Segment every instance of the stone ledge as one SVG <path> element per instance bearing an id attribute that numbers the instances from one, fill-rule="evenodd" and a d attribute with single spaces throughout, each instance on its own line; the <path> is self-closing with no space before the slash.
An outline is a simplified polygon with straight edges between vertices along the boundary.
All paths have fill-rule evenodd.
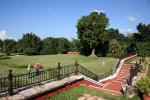
<path id="1" fill-rule="evenodd" d="M 20 92 L 12 96 L 7 96 L 0 98 L 0 100 L 25 100 L 33 98 L 48 92 L 50 92 L 65 86 L 76 81 L 80 80 L 84 78 L 82 75 L 74 75 L 66 78 L 62 78 L 64 79 L 59 80 L 44 84 L 44 85 L 39 86 L 35 86 L 31 88 Z"/>

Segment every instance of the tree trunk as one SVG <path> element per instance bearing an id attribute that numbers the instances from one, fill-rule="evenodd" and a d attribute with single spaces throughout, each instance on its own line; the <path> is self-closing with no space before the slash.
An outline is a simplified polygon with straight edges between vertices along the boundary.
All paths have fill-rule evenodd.
<path id="1" fill-rule="evenodd" d="M 91 56 L 95 56 L 95 49 L 92 49 L 92 51 Z"/>

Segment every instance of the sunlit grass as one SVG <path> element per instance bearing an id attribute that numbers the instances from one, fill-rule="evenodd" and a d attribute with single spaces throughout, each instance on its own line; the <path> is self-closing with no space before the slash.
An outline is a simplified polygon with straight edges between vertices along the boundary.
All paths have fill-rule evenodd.
<path id="1" fill-rule="evenodd" d="M 43 69 L 48 68 L 53 68 L 57 67 L 57 63 L 59 62 L 62 64 L 60 65 L 65 65 L 74 64 L 75 62 L 75 60 L 77 60 L 79 64 L 83 66 L 93 72 L 97 74 L 99 74 L 104 73 L 108 71 L 116 65 L 118 59 L 114 58 L 102 57 L 92 58 L 80 55 L 71 55 L 63 54 L 59 54 L 57 55 L 45 55 L 31 56 L 19 55 L 15 56 L 11 56 L 10 55 L 11 59 L 8 59 L 0 60 L 0 63 L 19 64 L 17 65 L 27 65 L 29 64 L 34 65 L 35 63 L 39 63 L 45 68 Z M 26 68 L 20 69 L 14 68 L 10 68 L 13 66 L 8 67 L 6 66 L 0 65 L 0 74 L 7 73 L 9 68 L 10 69 L 14 70 L 12 71 L 18 73 L 26 72 L 27 69 Z"/>

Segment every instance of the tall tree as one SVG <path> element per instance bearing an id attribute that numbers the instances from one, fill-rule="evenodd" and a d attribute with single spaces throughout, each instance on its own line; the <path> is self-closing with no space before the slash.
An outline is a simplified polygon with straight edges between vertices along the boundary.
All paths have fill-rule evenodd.
<path id="1" fill-rule="evenodd" d="M 0 51 L 2 51 L 3 43 L 3 42 L 0 38 Z"/>
<path id="2" fill-rule="evenodd" d="M 15 53 L 17 51 L 16 48 L 16 41 L 12 39 L 6 39 L 3 41 L 3 45 L 2 50 L 6 55 L 10 55 L 11 53 Z"/>
<path id="3" fill-rule="evenodd" d="M 110 40 L 116 39 L 117 40 L 121 42 L 123 41 L 125 36 L 123 34 L 119 33 L 118 29 L 109 28 L 111 29 L 107 29 L 108 37 Z"/>
<path id="4" fill-rule="evenodd" d="M 41 54 L 56 54 L 57 52 L 57 40 L 55 38 L 49 37 L 43 40 L 43 48 L 41 52 Z"/>
<path id="5" fill-rule="evenodd" d="M 147 25 L 140 23 L 137 25 L 137 29 L 139 33 L 140 37 L 141 39 L 142 37 L 142 41 L 147 41 L 145 42 L 150 41 L 150 24 Z M 139 36 L 138 35 L 138 37 L 139 37 Z"/>
<path id="6" fill-rule="evenodd" d="M 92 50 L 92 53 L 90 54 L 95 55 L 95 49 L 102 40 L 101 36 L 105 31 L 105 30 L 108 25 L 108 18 L 105 16 L 107 15 L 101 12 L 94 12 L 96 11 L 92 12 L 91 11 L 90 15 L 84 16 L 80 18 L 82 19 L 79 19 L 76 28 L 77 26 L 77 31 L 78 37 L 80 40 L 82 44 L 88 44 Z"/>
<path id="7" fill-rule="evenodd" d="M 26 33 L 28 34 L 24 34 L 23 36 L 19 41 L 18 45 L 19 51 L 25 54 L 29 55 L 33 55 L 40 54 L 40 52 L 42 48 L 42 43 L 40 38 L 33 33 Z"/>
<path id="8" fill-rule="evenodd" d="M 68 52 L 69 48 L 69 41 L 65 38 L 57 38 L 57 45 L 58 43 L 57 49 L 57 53 L 60 54 L 64 54 Z"/>

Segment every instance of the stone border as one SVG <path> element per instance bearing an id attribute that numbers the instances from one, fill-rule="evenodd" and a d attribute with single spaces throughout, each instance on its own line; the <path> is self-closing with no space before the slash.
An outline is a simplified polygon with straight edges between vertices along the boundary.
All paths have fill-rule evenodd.
<path id="1" fill-rule="evenodd" d="M 74 75 L 66 78 L 64 78 L 60 80 L 55 81 L 39 86 L 35 86 L 31 88 L 20 92 L 12 96 L 8 96 L 0 98 L 0 100 L 28 100 L 36 97 L 46 93 L 51 92 L 63 87 L 68 85 L 72 83 L 83 79 L 84 77 L 81 75 Z"/>

